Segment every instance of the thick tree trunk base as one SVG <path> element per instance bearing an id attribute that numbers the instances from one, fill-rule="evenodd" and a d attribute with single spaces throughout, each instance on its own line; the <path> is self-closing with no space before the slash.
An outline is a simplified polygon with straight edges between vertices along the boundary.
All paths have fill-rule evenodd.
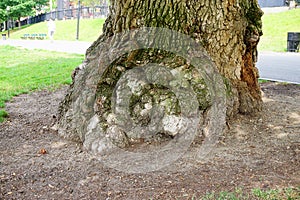
<path id="1" fill-rule="evenodd" d="M 111 4 L 111 12 L 104 26 L 103 35 L 87 50 L 87 59 L 73 74 L 73 82 L 65 99 L 60 106 L 59 131 L 61 135 L 84 143 L 85 147 L 95 152 L 105 152 L 115 146 L 122 148 L 141 140 L 148 142 L 161 141 L 170 141 L 181 138 L 186 127 L 193 127 L 195 114 L 199 117 L 196 128 L 191 128 L 197 136 L 211 137 L 216 132 L 220 133 L 225 123 L 225 113 L 229 119 L 237 113 L 252 114 L 260 110 L 262 103 L 258 79 L 258 72 L 255 66 L 256 58 L 256 47 L 261 33 L 261 13 L 256 0 L 228 1 L 196 1 L 192 0 L 182 1 L 175 1 L 113 0 Z M 126 34 L 128 30 L 138 30 L 142 27 L 162 27 L 175 32 L 176 37 L 171 33 L 167 38 L 165 32 L 158 29 L 154 32 L 145 32 L 145 39 L 137 33 L 133 32 Z M 179 41 L 177 33 L 183 34 L 196 43 L 188 46 L 185 39 Z M 198 49 L 191 54 L 180 54 L 179 52 L 188 52 L 195 47 Z M 193 55 L 189 59 L 181 55 Z M 143 130 L 138 127 L 151 127 Z M 179 49 L 179 51 L 170 51 L 170 49 Z M 183 105 L 180 101 L 189 102 Z M 153 128 L 155 134 L 150 134 Z"/>

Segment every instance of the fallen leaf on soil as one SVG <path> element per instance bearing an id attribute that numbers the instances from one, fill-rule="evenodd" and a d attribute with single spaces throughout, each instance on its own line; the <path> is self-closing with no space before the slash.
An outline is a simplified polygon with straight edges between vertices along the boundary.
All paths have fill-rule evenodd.
<path id="1" fill-rule="evenodd" d="M 42 154 L 47 154 L 47 153 L 46 149 L 42 148 L 43 149 L 40 149 L 39 153 Z"/>

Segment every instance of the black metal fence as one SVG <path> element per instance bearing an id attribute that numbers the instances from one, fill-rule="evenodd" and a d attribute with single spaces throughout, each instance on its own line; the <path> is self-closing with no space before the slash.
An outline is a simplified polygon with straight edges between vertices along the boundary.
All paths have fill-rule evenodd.
<path id="1" fill-rule="evenodd" d="M 51 18 L 57 20 L 62 20 L 73 19 L 77 18 L 78 14 L 78 8 L 74 8 L 72 9 L 67 9 L 49 12 L 48 13 L 40 14 L 35 16 L 29 17 L 21 22 L 21 26 L 28 24 L 33 24 L 49 20 Z M 89 18 L 106 18 L 108 14 L 109 10 L 108 6 L 97 6 L 93 7 L 81 7 L 80 10 L 80 18 L 86 19 Z"/>

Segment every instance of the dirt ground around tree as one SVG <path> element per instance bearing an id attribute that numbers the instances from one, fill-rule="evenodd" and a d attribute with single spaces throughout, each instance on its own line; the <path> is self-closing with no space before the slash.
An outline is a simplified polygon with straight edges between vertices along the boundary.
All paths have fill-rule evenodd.
<path id="1" fill-rule="evenodd" d="M 205 162 L 191 159 L 187 156 L 166 168 L 150 173 L 129 174 L 108 168 L 87 152 L 78 144 L 61 138 L 52 127 L 56 122 L 58 105 L 66 91 L 66 87 L 53 92 L 43 91 L 17 96 L 11 102 L 7 103 L 7 110 L 10 116 L 8 120 L 0 125 L 0 199 L 177 199 L 189 199 L 193 196 L 201 197 L 209 192 L 232 191 L 239 187 L 248 192 L 253 188 L 272 189 L 300 186 L 300 85 L 284 84 L 270 82 L 262 84 L 264 105 L 262 112 L 253 117 L 239 115 L 228 124 L 228 129 L 218 144 L 213 150 Z"/>

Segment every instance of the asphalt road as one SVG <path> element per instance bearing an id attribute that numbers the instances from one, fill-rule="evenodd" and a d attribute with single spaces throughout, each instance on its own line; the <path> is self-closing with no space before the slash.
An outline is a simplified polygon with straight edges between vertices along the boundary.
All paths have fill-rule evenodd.
<path id="1" fill-rule="evenodd" d="M 263 52 L 259 52 L 257 66 L 259 70 L 260 76 L 263 79 L 278 81 L 294 83 L 300 84 L 300 53 L 285 53 Z M 0 40 L 0 45 L 6 45 L 19 46 L 30 49 L 43 49 L 53 51 L 74 53 L 85 54 L 86 50 L 91 44 L 91 42 L 67 41 L 55 41 L 52 43 L 48 40 Z"/>
<path id="2" fill-rule="evenodd" d="M 264 52 L 259 52 L 258 57 L 257 67 L 258 67 L 260 75 L 260 78 L 268 80 L 271 80 L 284 82 L 295 83 L 300 84 L 300 53 L 286 53 Z"/>

